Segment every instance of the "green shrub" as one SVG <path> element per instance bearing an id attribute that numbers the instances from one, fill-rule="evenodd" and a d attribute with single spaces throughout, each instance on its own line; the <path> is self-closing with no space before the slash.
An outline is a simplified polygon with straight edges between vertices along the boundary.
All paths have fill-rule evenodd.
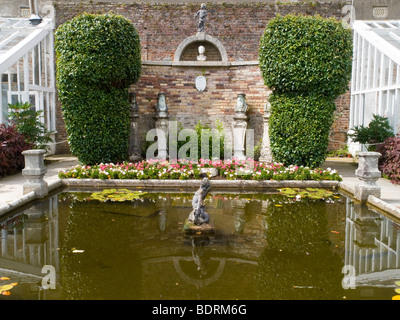
<path id="1" fill-rule="evenodd" d="M 111 14 L 99 15 L 88 14 L 84 13 L 65 23 L 56 30 L 55 37 L 55 47 L 57 55 L 57 84 L 71 152 L 78 157 L 79 161 L 85 164 L 92 164 L 104 162 L 116 162 L 125 160 L 127 156 L 129 140 L 129 102 L 128 89 L 130 85 L 138 81 L 141 71 L 140 39 L 134 25 L 123 17 Z"/>
<path id="2" fill-rule="evenodd" d="M 26 141 L 32 148 L 39 149 L 45 149 L 47 152 L 50 148 L 48 143 L 53 142 L 52 138 L 50 136 L 53 132 L 49 132 L 44 124 L 40 120 L 41 114 L 44 112 L 41 110 L 37 111 L 32 108 L 32 104 L 19 102 L 15 104 L 8 104 L 10 110 L 10 121 L 14 124 L 19 133 L 21 133 Z"/>
<path id="3" fill-rule="evenodd" d="M 330 128 L 333 122 L 333 113 L 335 109 L 334 99 L 339 95 L 346 92 L 351 76 L 352 58 L 352 38 L 351 31 L 343 27 L 341 23 L 332 18 L 288 15 L 283 17 L 279 15 L 270 21 L 260 42 L 259 62 L 265 84 L 272 89 L 274 94 L 270 95 L 271 113 L 269 130 L 271 143 L 271 150 L 275 161 L 282 162 L 286 165 L 294 164 L 315 167 L 321 164 L 326 158 L 329 134 Z"/>
<path id="4" fill-rule="evenodd" d="M 57 29 L 55 35 L 55 47 L 57 54 L 57 61 L 58 85 L 71 81 L 90 85 L 121 88 L 126 88 L 139 79 L 141 71 L 140 39 L 136 29 L 132 23 L 123 17 L 111 14 L 97 15 L 84 13 L 66 22 Z"/>
<path id="5" fill-rule="evenodd" d="M 333 113 L 335 106 L 333 102 L 316 95 L 308 95 L 304 96 L 274 93 L 270 95 L 271 111 L 270 120 L 270 135 L 271 151 L 273 155 L 274 161 L 281 162 L 287 165 L 293 164 L 314 167 L 319 166 L 326 159 L 329 133 L 333 120 Z"/>
<path id="6" fill-rule="evenodd" d="M 387 117 L 377 115 L 373 115 L 373 119 L 372 119 L 367 127 L 362 125 L 354 127 L 354 134 L 348 134 L 354 142 L 358 142 L 367 146 L 368 151 L 373 151 L 376 149 L 376 145 L 383 142 L 388 138 L 394 136 L 394 133 L 392 128 Z"/>
<path id="7" fill-rule="evenodd" d="M 283 16 L 279 15 L 270 21 L 260 41 L 259 60 L 265 84 L 278 92 L 317 93 L 322 94 L 328 98 L 334 99 L 339 95 L 346 92 L 351 76 L 352 58 L 352 36 L 350 30 L 344 28 L 340 22 L 332 18 L 328 19 L 317 16 L 307 16 L 291 15 Z"/>

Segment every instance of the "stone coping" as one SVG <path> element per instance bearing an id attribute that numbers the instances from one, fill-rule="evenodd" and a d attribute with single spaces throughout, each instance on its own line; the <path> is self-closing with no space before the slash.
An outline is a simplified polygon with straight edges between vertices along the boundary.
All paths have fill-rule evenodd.
<path id="1" fill-rule="evenodd" d="M 106 180 L 96 179 L 77 179 L 72 178 L 68 179 L 62 179 L 62 184 L 67 187 L 91 187 L 95 188 L 102 187 L 128 187 L 157 188 L 167 189 L 170 188 L 198 188 L 200 184 L 200 180 L 161 180 L 151 179 L 147 180 L 131 179 L 110 179 Z M 263 181 L 245 180 L 210 180 L 212 189 L 261 189 L 274 188 L 293 187 L 304 188 L 308 187 L 323 188 L 335 188 L 339 186 L 339 181 L 335 181 L 323 180 L 319 181 L 313 180 L 284 180 L 280 181 L 274 180 Z"/>
<path id="2" fill-rule="evenodd" d="M 142 61 L 142 65 L 149 66 L 153 66 L 176 67 L 232 67 L 257 65 L 260 63 L 257 61 L 231 61 L 233 62 L 225 61 Z"/>

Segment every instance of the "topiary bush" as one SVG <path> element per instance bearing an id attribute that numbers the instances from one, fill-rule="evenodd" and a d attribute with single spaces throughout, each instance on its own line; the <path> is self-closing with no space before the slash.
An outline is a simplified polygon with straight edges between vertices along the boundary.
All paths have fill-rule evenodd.
<path id="1" fill-rule="evenodd" d="M 333 115 L 335 108 L 334 100 L 348 89 L 348 84 L 351 78 L 352 56 L 352 38 L 351 31 L 344 28 L 340 22 L 332 18 L 323 18 L 319 16 L 308 16 L 292 15 L 278 16 L 270 21 L 260 41 L 259 62 L 265 85 L 272 89 L 273 93 L 270 97 L 271 108 L 270 129 L 271 150 L 275 161 L 289 165 L 293 164 L 317 167 L 325 160 L 329 139 L 329 133 L 333 120 Z"/>
<path id="2" fill-rule="evenodd" d="M 137 31 L 133 24 L 123 17 L 111 14 L 97 15 L 84 13 L 58 27 L 55 33 L 55 48 L 57 56 L 57 84 L 71 152 L 84 164 L 92 164 L 104 162 L 116 162 L 125 160 L 127 156 L 129 139 L 129 102 L 128 89 L 130 85 L 138 81 L 141 71 L 140 39 Z"/>
<path id="3" fill-rule="evenodd" d="M 345 93 L 351 78 L 352 62 L 352 39 L 351 30 L 343 28 L 342 23 L 332 18 L 323 18 L 319 16 L 311 16 L 291 15 L 283 16 L 279 15 L 268 23 L 267 27 L 260 41 L 259 59 L 261 71 L 266 85 L 277 92 L 295 92 L 305 94 L 312 92 L 321 94 L 327 98 L 334 99 L 339 95 Z"/>
<path id="4" fill-rule="evenodd" d="M 330 129 L 333 122 L 333 112 L 335 109 L 335 103 L 317 95 L 304 95 L 306 96 L 274 93 L 270 95 L 271 113 L 269 122 L 270 128 L 270 134 L 271 150 L 276 161 L 288 164 L 294 164 L 307 166 L 312 168 L 320 165 L 326 157 Z"/>

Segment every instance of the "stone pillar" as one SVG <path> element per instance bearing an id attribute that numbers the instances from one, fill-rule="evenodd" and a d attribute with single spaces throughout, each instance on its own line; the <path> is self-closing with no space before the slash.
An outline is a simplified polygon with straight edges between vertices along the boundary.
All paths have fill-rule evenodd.
<path id="1" fill-rule="evenodd" d="M 41 149 L 35 149 L 33 150 L 27 150 L 22 152 L 25 158 L 25 167 L 22 171 L 22 175 L 27 178 L 28 182 L 23 185 L 23 194 L 26 194 L 32 191 L 36 193 L 37 197 L 44 197 L 48 195 L 48 184 L 43 178 L 48 169 L 44 165 L 44 156 L 47 150 Z"/>
<path id="2" fill-rule="evenodd" d="M 235 107 L 235 114 L 233 118 L 234 119 L 233 128 L 233 157 L 239 160 L 246 160 L 245 149 L 245 141 L 246 131 L 248 123 L 247 122 L 248 118 L 246 113 L 248 106 L 245 100 L 245 94 L 240 92 L 237 96 L 237 101 Z"/>
<path id="3" fill-rule="evenodd" d="M 378 168 L 378 160 L 381 154 L 377 152 L 360 152 L 356 154 L 359 156 L 359 161 L 358 168 L 355 172 L 355 175 L 363 182 L 355 186 L 355 192 L 354 197 L 363 203 L 367 201 L 368 196 L 371 195 L 380 198 L 381 192 L 381 188 L 375 182 L 381 177 L 381 173 Z"/>
<path id="4" fill-rule="evenodd" d="M 157 131 L 158 141 L 158 159 L 167 159 L 168 157 L 167 143 L 168 131 L 168 122 L 169 118 L 168 113 L 168 107 L 166 103 L 166 98 L 164 92 L 160 92 L 158 95 L 158 100 L 155 106 L 157 111 L 155 126 Z"/>
<path id="5" fill-rule="evenodd" d="M 136 96 L 134 92 L 131 92 L 129 97 L 130 101 L 130 129 L 129 144 L 129 148 L 128 152 L 130 161 L 136 161 L 141 159 L 141 154 L 139 138 L 138 119 L 139 121 L 138 106 L 136 100 Z"/>
<path id="6" fill-rule="evenodd" d="M 268 101 L 264 108 L 264 117 L 263 115 L 264 121 L 264 128 L 262 142 L 262 147 L 261 149 L 259 161 L 261 162 L 272 163 L 273 161 L 272 155 L 270 147 L 269 128 L 270 109 L 271 107 L 269 102 Z"/>

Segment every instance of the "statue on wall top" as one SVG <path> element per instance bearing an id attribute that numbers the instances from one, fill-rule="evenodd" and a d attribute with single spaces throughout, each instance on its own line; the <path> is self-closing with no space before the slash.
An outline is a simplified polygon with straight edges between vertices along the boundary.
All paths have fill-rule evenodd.
<path id="1" fill-rule="evenodd" d="M 198 32 L 204 32 L 205 24 L 206 22 L 207 12 L 205 3 L 202 3 L 201 6 L 200 10 L 196 13 L 194 17 L 197 18 L 197 17 L 199 18 L 198 25 Z"/>

